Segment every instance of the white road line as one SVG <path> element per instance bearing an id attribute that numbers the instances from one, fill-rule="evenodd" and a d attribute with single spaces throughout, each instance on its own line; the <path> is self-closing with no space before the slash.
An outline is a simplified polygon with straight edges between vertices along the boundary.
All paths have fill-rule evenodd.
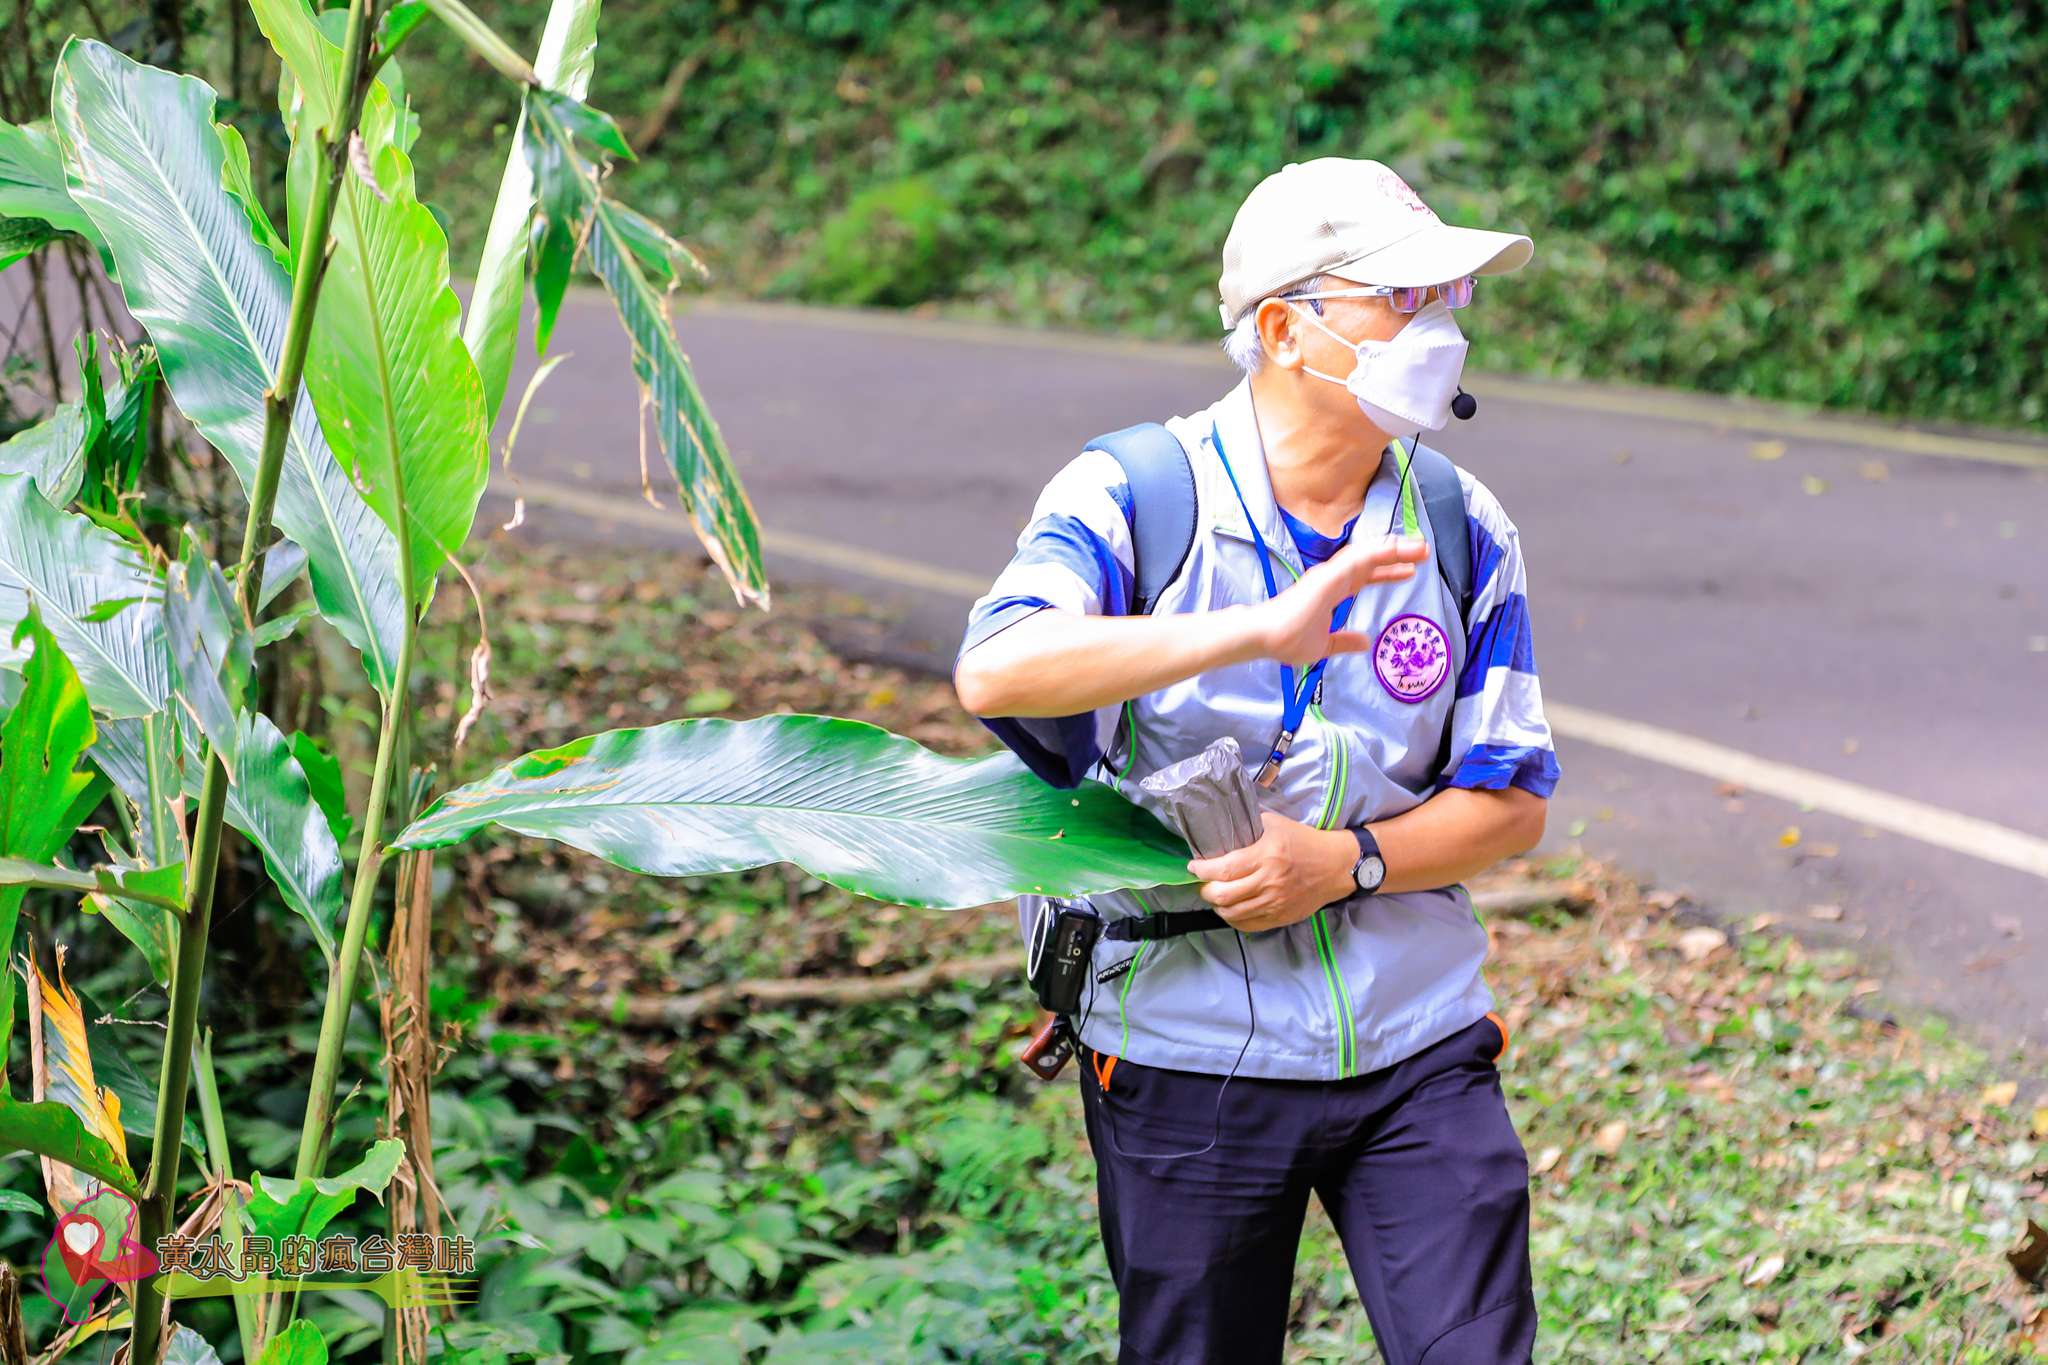
<path id="1" fill-rule="evenodd" d="M 899 585 L 976 599 L 988 589 L 988 581 L 977 576 L 789 531 L 764 529 L 761 542 L 769 552 Z M 685 536 L 691 531 L 679 509 L 653 507 L 635 492 L 598 493 L 524 476 L 514 483 L 493 486 L 491 492 L 504 497 L 523 496 L 529 504 L 557 507 L 597 521 L 624 524 Z"/>
<path id="2" fill-rule="evenodd" d="M 1807 806 L 1936 846 L 2048 879 L 2048 840 L 1984 820 L 1806 769 L 1768 759 L 1668 729 L 1617 717 L 1548 699 L 1544 707 L 1555 733 Z"/>
<path id="3" fill-rule="evenodd" d="M 1742 787 L 2048 880 L 2048 840 L 1987 821 L 1652 725 L 1548 699 L 1544 707 L 1556 734 Z M 977 576 L 795 533 L 767 531 L 763 543 L 774 553 L 889 583 L 971 599 L 980 596 L 988 585 Z M 630 494 L 601 495 L 540 480 L 524 479 L 520 488 L 530 503 L 559 507 L 601 521 L 608 520 L 682 534 L 687 527 L 677 511 L 653 508 Z"/>

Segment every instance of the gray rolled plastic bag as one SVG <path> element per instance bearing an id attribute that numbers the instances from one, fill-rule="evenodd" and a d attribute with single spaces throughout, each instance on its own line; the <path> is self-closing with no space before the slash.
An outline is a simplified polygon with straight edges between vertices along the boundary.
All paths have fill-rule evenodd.
<path id="1" fill-rule="evenodd" d="M 1163 806 L 1165 818 L 1183 837 L 1198 857 L 1212 858 L 1256 842 L 1263 832 L 1257 799 L 1243 765 L 1236 738 L 1225 736 L 1192 757 L 1182 760 L 1141 779 L 1140 788 Z"/>

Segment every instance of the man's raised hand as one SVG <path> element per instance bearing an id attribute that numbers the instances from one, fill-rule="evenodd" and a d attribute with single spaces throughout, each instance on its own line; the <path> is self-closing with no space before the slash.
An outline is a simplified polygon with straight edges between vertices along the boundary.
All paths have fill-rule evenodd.
<path id="1" fill-rule="evenodd" d="M 1257 615 L 1255 630 L 1260 654 L 1294 667 L 1307 667 L 1330 655 L 1368 650 L 1373 643 L 1364 632 L 1329 628 L 1337 605 L 1371 585 L 1401 581 L 1413 577 L 1415 564 L 1426 558 L 1430 550 L 1422 537 L 1387 537 L 1378 541 L 1350 544 L 1322 564 L 1313 567 L 1271 600 L 1252 609 Z"/>

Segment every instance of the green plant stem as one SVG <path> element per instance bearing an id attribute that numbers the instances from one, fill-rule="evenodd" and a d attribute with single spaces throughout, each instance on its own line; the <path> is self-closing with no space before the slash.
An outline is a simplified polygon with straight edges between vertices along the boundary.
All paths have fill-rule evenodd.
<path id="1" fill-rule="evenodd" d="M 385 698 L 371 786 L 365 811 L 357 869 L 339 953 L 331 969 L 295 1173 L 300 1180 L 322 1176 L 331 1139 L 334 1094 L 361 956 L 383 860 L 382 829 L 391 804 L 391 784 L 410 731 L 410 676 L 418 633 L 418 610 L 414 600 L 414 558 L 408 526 L 408 505 L 396 430 L 387 426 L 386 455 L 400 565 L 399 579 L 405 598 L 405 619 L 391 690 Z M 372 328 L 372 347 L 384 393 L 393 385 L 381 332 Z"/>
<path id="2" fill-rule="evenodd" d="M 416 634 L 410 607 L 397 658 L 392 695 L 385 702 L 369 795 L 364 813 L 358 865 L 339 953 L 331 971 L 294 1175 L 301 1180 L 322 1174 L 331 1136 L 334 1092 L 357 973 L 383 858 L 382 829 L 390 791 L 399 726 L 398 716 L 406 700 Z M 401 557 L 405 558 L 405 537 L 401 536 Z M 410 582 L 408 565 L 403 581 Z"/>
<path id="3" fill-rule="evenodd" d="M 523 85 L 538 87 L 542 84 L 534 68 L 484 21 L 459 0 L 426 0 L 429 9 L 455 32 L 465 45 L 503 75 Z"/>
<path id="4" fill-rule="evenodd" d="M 345 166 L 345 142 L 357 119 L 368 86 L 367 57 L 374 0 L 351 0 L 335 99 L 340 115 L 320 133 L 329 171 L 311 186 L 303 231 L 297 244 L 288 327 L 275 381 L 266 395 L 263 440 L 236 575 L 237 602 L 245 617 L 253 619 L 261 588 L 262 550 L 269 539 L 284 450 L 310 344 L 312 324 L 328 257 L 326 247 L 335 199 Z M 150 1249 L 172 1226 L 197 1014 L 222 837 L 227 775 L 217 755 L 210 754 L 201 792 L 187 878 L 187 900 L 172 981 L 150 1167 L 144 1186 L 139 1220 L 142 1244 Z M 138 1281 L 128 1359 L 141 1365 L 152 1365 L 159 1359 L 165 1305 L 159 1276 Z"/>
<path id="5" fill-rule="evenodd" d="M 211 1052 L 211 1031 L 195 1043 L 193 1079 L 197 1092 L 210 1175 L 222 1183 L 221 1235 L 227 1244 L 236 1250 L 236 1265 L 241 1265 L 240 1250 L 246 1229 L 241 1200 L 233 1186 L 234 1170 Z M 263 1344 L 257 1316 L 258 1299 L 246 1294 L 232 1296 L 245 1362 L 259 1359 Z"/>

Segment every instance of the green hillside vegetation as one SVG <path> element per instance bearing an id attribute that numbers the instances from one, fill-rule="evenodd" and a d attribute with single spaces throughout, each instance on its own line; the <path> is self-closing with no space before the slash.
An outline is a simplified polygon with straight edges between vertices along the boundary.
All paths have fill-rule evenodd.
<path id="1" fill-rule="evenodd" d="M 1494 368 L 1651 382 L 1911 416 L 2042 427 L 2048 416 L 2038 365 L 2048 343 L 2048 119 L 2048 27 L 2039 4 L 1712 0 L 1681 7 L 1646 3 L 1216 3 L 935 5 L 903 0 L 790 0 L 758 5 L 682 1 L 607 8 L 593 102 L 620 113 L 642 159 L 621 171 L 623 194 L 683 229 L 728 292 L 861 305 L 925 304 L 992 318 L 1198 340 L 1215 335 L 1213 290 L 1221 239 L 1243 193 L 1281 163 L 1322 155 L 1376 156 L 1400 169 L 1449 220 L 1527 230 L 1539 244 L 1534 268 L 1483 293 L 1468 322 L 1478 363 Z M 425 119 L 445 132 L 421 163 L 421 184 L 466 209 L 495 185 L 496 165 L 466 150 L 512 111 L 501 86 L 429 30 L 406 56 Z M 510 33 L 536 35 L 544 6 L 525 0 L 490 7 Z"/>

